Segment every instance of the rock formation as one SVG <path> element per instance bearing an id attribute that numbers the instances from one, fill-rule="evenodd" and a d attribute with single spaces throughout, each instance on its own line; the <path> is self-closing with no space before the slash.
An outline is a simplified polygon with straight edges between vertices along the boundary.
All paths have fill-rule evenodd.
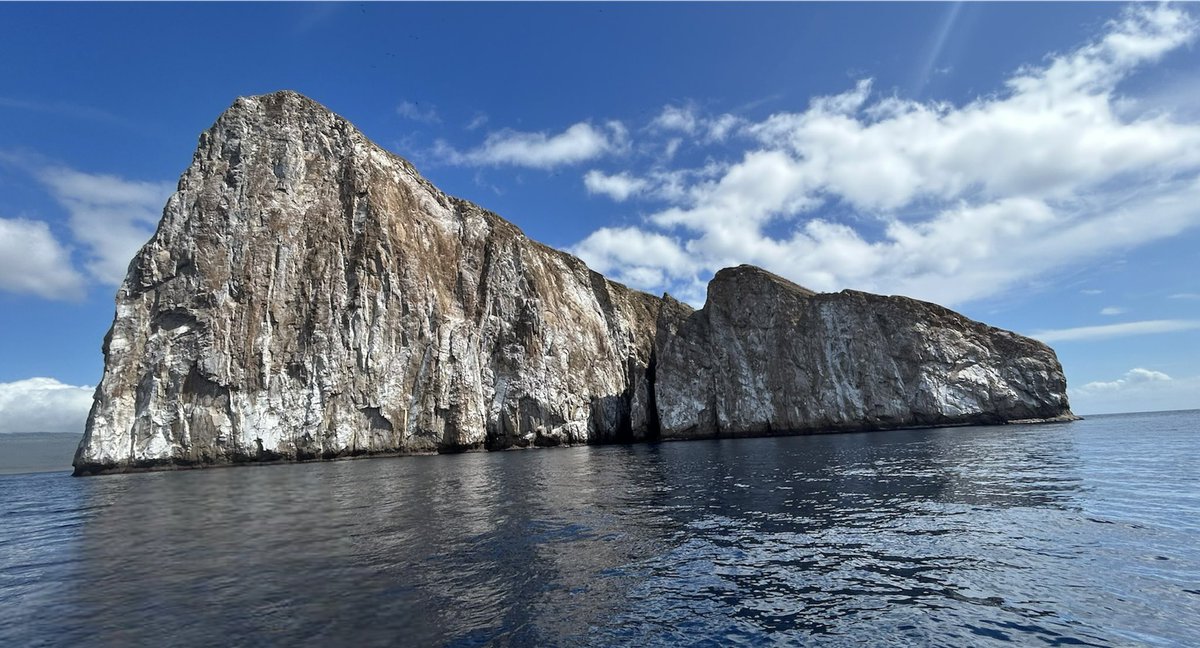
<path id="1" fill-rule="evenodd" d="M 1052 350 L 1040 342 L 970 320 L 941 306 L 904 297 L 889 297 L 848 290 L 820 295 L 756 267 L 742 266 L 720 270 L 709 284 L 705 308 L 695 312 L 676 301 L 661 308 L 655 345 L 656 377 L 654 387 L 661 434 L 663 438 L 699 438 L 961 424 L 995 424 L 1018 420 L 1070 418 L 1063 373 Z"/>
<path id="2" fill-rule="evenodd" d="M 116 318 L 104 343 L 105 369 L 75 462 L 76 474 L 231 463 L 640 440 L 970 423 L 1070 417 L 1063 376 L 1053 352 L 1041 343 L 977 323 L 930 303 L 854 292 L 818 295 L 748 265 L 716 274 L 704 310 L 629 289 L 590 270 L 575 257 L 530 240 L 512 224 L 469 202 L 447 196 L 421 177 L 409 163 L 379 148 L 341 117 L 293 92 L 240 99 L 204 133 L 154 236 L 135 257 L 117 296 Z"/>

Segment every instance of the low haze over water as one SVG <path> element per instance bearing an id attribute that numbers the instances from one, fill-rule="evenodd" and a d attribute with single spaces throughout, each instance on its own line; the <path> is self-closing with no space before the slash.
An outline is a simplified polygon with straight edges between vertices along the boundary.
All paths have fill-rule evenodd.
<path id="1" fill-rule="evenodd" d="M 1200 632 L 1200 411 L 1093 417 L 1073 424 L 945 429 L 487 453 L 126 475 L 74 480 L 63 472 L 0 476 L 0 645 L 541 645 L 887 645 L 1196 645 Z"/>
<path id="2" fill-rule="evenodd" d="M 0 475 L 39 472 L 56 472 L 70 471 L 73 457 L 81 439 L 80 434 L 54 433 L 10 433 L 0 435 Z"/>

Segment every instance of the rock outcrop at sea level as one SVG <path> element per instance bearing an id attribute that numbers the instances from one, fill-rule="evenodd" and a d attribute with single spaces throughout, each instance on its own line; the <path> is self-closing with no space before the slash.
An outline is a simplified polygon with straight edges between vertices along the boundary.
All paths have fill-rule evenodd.
<path id="1" fill-rule="evenodd" d="M 818 295 L 755 267 L 743 266 L 717 272 L 702 310 L 613 283 L 570 255 L 528 239 L 515 225 L 469 202 L 448 196 L 419 175 L 411 164 L 375 145 L 348 122 L 308 98 L 289 91 L 239 99 L 204 133 L 155 234 L 134 259 L 118 293 L 115 321 L 104 342 L 105 368 L 75 461 L 76 474 L 259 462 L 682 438 L 699 438 L 1071 418 L 1062 370 L 1052 350 L 1042 343 L 978 323 L 931 303 L 852 292 Z"/>

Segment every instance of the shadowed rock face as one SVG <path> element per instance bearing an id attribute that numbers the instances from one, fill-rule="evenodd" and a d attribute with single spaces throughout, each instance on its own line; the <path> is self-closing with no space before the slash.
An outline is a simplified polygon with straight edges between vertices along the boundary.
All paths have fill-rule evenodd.
<path id="1" fill-rule="evenodd" d="M 655 347 L 656 367 L 655 393 L 661 434 L 664 438 L 698 438 L 936 425 L 993 424 L 1016 420 L 1070 418 L 1064 375 L 1053 351 L 1043 343 L 973 321 L 937 305 L 902 297 L 888 297 L 848 290 L 833 294 L 817 294 L 756 267 L 742 266 L 719 271 L 709 285 L 706 306 L 698 312 L 678 303 L 661 308 Z"/>
<path id="2" fill-rule="evenodd" d="M 1051 350 L 1038 342 L 980 324 L 928 303 L 849 292 L 821 296 L 747 265 L 717 273 L 702 311 L 610 282 L 573 257 L 530 240 L 512 224 L 468 202 L 447 196 L 418 175 L 409 163 L 377 147 L 345 120 L 297 93 L 283 92 L 238 100 L 203 136 L 154 236 L 136 256 L 118 293 L 116 319 L 104 343 L 106 367 L 75 463 L 77 474 L 257 461 L 639 440 L 661 435 L 676 438 L 1054 418 L 1069 414 L 1062 372 Z"/>

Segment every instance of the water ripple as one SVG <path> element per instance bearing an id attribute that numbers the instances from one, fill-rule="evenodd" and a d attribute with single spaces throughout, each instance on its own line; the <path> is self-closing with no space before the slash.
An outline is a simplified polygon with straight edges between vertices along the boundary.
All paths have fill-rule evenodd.
<path id="1" fill-rule="evenodd" d="M 841 646 L 916 645 L 1189 646 L 1200 636 L 1200 412 L 1102 417 L 1069 425 L 933 430 L 462 455 L 72 479 L 62 474 L 0 475 L 0 645 L 324 645 L 753 646 L 787 644 Z"/>

